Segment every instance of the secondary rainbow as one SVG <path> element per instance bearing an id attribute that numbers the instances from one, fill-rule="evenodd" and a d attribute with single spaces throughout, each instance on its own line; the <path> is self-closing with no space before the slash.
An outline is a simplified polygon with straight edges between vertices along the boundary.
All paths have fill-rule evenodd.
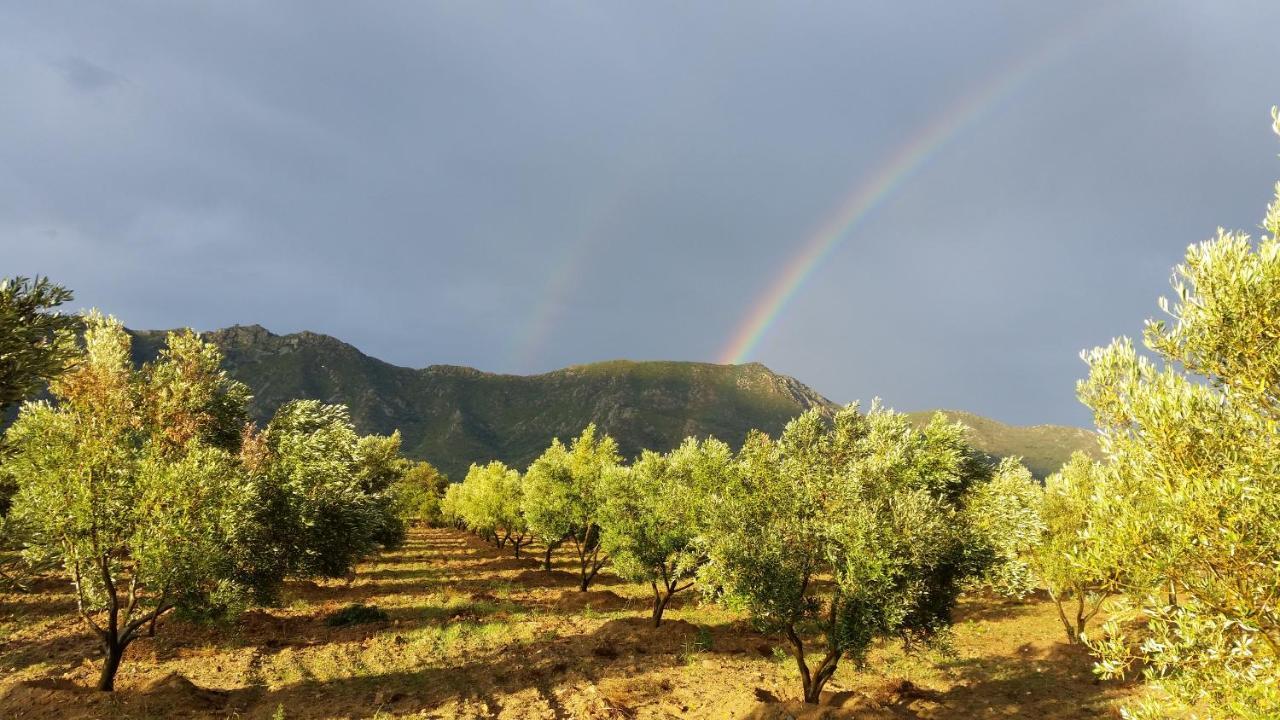
<path id="1" fill-rule="evenodd" d="M 719 355 L 719 363 L 739 364 L 748 357 L 788 304 L 822 262 L 861 222 L 909 179 L 944 146 L 1029 79 L 1098 28 L 1103 12 L 1085 16 L 1056 35 L 1054 40 L 1021 58 L 974 91 L 957 101 L 900 147 L 863 182 L 854 187 L 830 217 L 813 233 L 739 324 L 731 340 Z"/>

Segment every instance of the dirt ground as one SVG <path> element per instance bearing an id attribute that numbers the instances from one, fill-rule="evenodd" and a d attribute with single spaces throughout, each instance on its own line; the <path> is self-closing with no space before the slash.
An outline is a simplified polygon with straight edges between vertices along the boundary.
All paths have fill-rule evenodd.
<path id="1" fill-rule="evenodd" d="M 756 634 L 739 614 L 702 602 L 694 590 L 674 600 L 661 629 L 653 629 L 648 618 L 651 590 L 602 573 L 590 593 L 579 592 L 567 552 L 548 575 L 534 559 L 517 559 L 463 532 L 440 529 L 414 530 L 405 546 L 362 565 L 353 582 L 292 583 L 282 607 L 248 614 L 229 627 L 211 628 L 165 618 L 155 638 L 143 638 L 128 649 L 113 695 L 92 690 L 99 664 L 95 643 L 76 615 L 65 581 L 45 577 L 28 593 L 0 595 L 0 718 L 503 718 L 744 718 L 765 719 L 1026 718 L 1041 720 L 1118 717 L 1115 702 L 1139 691 L 1135 687 L 1096 680 L 1086 653 L 1065 644 L 1052 605 L 1043 600 L 1015 603 L 988 598 L 964 598 L 958 611 L 951 651 L 907 655 L 890 643 L 872 652 L 863 670 L 844 662 L 832 680 L 822 708 L 798 705 L 799 675 L 781 639 Z M 387 622 L 331 628 L 325 618 L 350 603 L 374 604 L 387 613 Z"/>

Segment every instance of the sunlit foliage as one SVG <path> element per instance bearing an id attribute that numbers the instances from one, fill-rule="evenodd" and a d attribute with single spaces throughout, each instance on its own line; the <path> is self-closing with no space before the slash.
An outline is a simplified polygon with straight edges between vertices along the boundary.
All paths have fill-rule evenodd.
<path id="1" fill-rule="evenodd" d="M 11 465 L 19 488 L 14 511 L 32 527 L 30 551 L 57 556 L 74 584 L 79 614 L 100 640 L 105 658 L 98 689 L 111 690 L 125 648 L 156 618 L 172 609 L 195 615 L 221 615 L 241 607 L 255 591 L 245 585 L 234 543 L 242 524 L 252 524 L 254 492 L 231 449 L 206 440 L 236 437 L 238 412 L 220 410 L 247 397 L 221 373 L 190 372 L 207 358 L 217 367 L 217 353 L 184 334 L 171 334 L 167 350 L 146 373 L 131 366 L 129 336 L 117 321 L 94 313 L 87 318 L 86 351 L 74 368 L 54 381 L 50 389 L 58 404 L 28 403 L 9 434 L 15 451 Z M 177 416 L 185 419 L 177 428 L 165 422 Z"/>
<path id="2" fill-rule="evenodd" d="M 631 467 L 616 466 L 605 472 L 601 485 L 602 504 L 600 514 L 602 548 L 612 559 L 613 571 L 624 578 L 649 584 L 654 594 L 652 617 L 655 626 L 660 624 L 664 611 L 673 595 L 692 586 L 694 575 L 706 559 L 703 516 L 703 499 L 709 490 L 727 485 L 736 471 L 736 464 L 731 448 L 713 438 L 700 443 L 691 438 L 666 455 L 647 450 Z"/>
<path id="3" fill-rule="evenodd" d="M 16 277 L 0 281 L 0 422 L 4 419 L 12 408 L 41 390 L 44 384 L 61 374 L 78 354 L 74 334 L 79 324 L 79 317 L 61 313 L 57 308 L 73 299 L 70 291 L 43 278 Z M 8 446 L 0 433 L 0 582 L 23 587 L 22 575 L 32 568 L 18 560 L 18 551 L 24 542 L 28 529 L 21 519 L 10 515 L 9 511 L 17 486 L 12 473 L 7 471 L 4 464 Z"/>
<path id="4" fill-rule="evenodd" d="M 1079 389 L 1082 400 L 1093 409 L 1108 461 L 1099 476 L 1082 564 L 1117 570 L 1134 605 L 1131 615 L 1143 621 L 1139 626 L 1114 619 L 1094 641 L 1104 674 L 1117 675 L 1141 663 L 1147 676 L 1202 718 L 1271 718 L 1280 716 L 1280 524 L 1280 246 L 1280 188 L 1267 211 L 1263 237 L 1255 242 L 1242 233 L 1220 231 L 1214 239 L 1188 248 L 1185 261 L 1174 270 L 1174 301 L 1160 300 L 1172 321 L 1149 321 L 1144 338 L 1155 359 L 1140 355 L 1128 339 L 1086 353 L 1091 372 Z M 1173 715 L 1168 708 L 1139 707 L 1131 711 L 1146 718 Z"/>
<path id="5" fill-rule="evenodd" d="M 973 529 L 975 541 L 969 551 L 985 556 L 982 563 L 989 567 L 975 584 L 1005 596 L 1021 600 L 1037 587 L 1039 581 L 1029 562 L 1029 557 L 1041 543 L 1044 526 L 1041 516 L 1042 487 L 1016 458 L 1005 458 L 998 466 L 990 481 L 977 484 L 965 499 L 964 517 Z"/>
<path id="6" fill-rule="evenodd" d="M 557 440 L 546 452 L 531 464 L 525 475 L 523 512 L 531 533 L 547 545 L 546 568 L 550 569 L 550 551 L 561 543 L 571 543 L 575 551 L 580 573 L 580 589 L 585 591 L 607 561 L 607 556 L 601 550 L 599 516 L 601 502 L 600 485 L 602 477 L 607 470 L 620 462 L 616 443 L 611 437 L 599 433 L 592 423 L 567 448 Z"/>
<path id="7" fill-rule="evenodd" d="M 448 478 L 430 463 L 425 461 L 412 462 L 401 478 L 392 485 L 391 493 L 396 514 L 406 523 L 445 524 L 441 506 L 444 494 L 449 484 Z"/>
<path id="8" fill-rule="evenodd" d="M 483 465 L 472 465 L 457 493 L 457 512 L 464 525 L 502 548 L 510 543 L 518 558 L 530 535 L 522 507 L 523 487 L 520 473 L 497 460 Z"/>
<path id="9" fill-rule="evenodd" d="M 915 430 L 905 416 L 875 406 L 864 416 L 853 405 L 838 412 L 831 423 L 814 410 L 792 421 L 775 442 L 759 432 L 749 437 L 741 453 L 740 481 L 710 503 L 710 556 L 704 577 L 742 604 L 762 631 L 783 633 L 791 644 L 807 702 L 815 702 L 845 655 L 861 659 L 877 637 L 896 636 L 911 640 L 928 640 L 946 626 L 961 585 L 979 572 L 964 549 L 972 539 L 957 501 L 986 469 L 964 444 L 962 427 L 937 418 L 925 429 Z M 822 658 L 811 664 L 805 637 L 814 631 L 824 638 Z"/>
<path id="10" fill-rule="evenodd" d="M 382 547 L 395 545 L 403 536 L 403 525 L 395 513 L 383 482 L 391 472 L 379 466 L 378 456 L 361 456 L 361 442 L 343 405 L 328 405 L 311 400 L 299 400 L 282 405 L 264 431 L 267 454 L 258 474 L 276 501 L 269 507 L 268 519 L 275 531 L 269 545 L 282 547 L 281 559 L 290 575 L 301 577 L 342 577 L 349 572 L 356 561 Z"/>

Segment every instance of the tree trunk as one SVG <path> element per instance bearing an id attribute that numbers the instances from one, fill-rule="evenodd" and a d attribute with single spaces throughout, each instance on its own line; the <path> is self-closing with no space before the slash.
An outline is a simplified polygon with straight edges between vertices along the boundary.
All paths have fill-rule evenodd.
<path id="1" fill-rule="evenodd" d="M 599 527 L 593 524 L 588 529 L 582 542 L 577 544 L 580 564 L 581 583 L 580 590 L 585 592 L 608 558 L 600 558 Z"/>
<path id="2" fill-rule="evenodd" d="M 1086 607 L 1086 596 L 1084 592 L 1079 592 L 1077 602 L 1075 635 L 1078 640 L 1083 635 L 1087 621 L 1085 613 Z"/>
<path id="3" fill-rule="evenodd" d="M 114 640 L 107 640 L 103 642 L 105 659 L 97 686 L 98 691 L 110 692 L 114 690 L 114 683 L 123 655 L 126 646 Z"/>
<path id="4" fill-rule="evenodd" d="M 1078 641 L 1078 637 L 1074 627 L 1068 618 L 1065 612 L 1062 598 L 1059 598 L 1053 590 L 1049 590 L 1049 595 L 1055 604 L 1060 621 L 1063 626 L 1069 644 L 1076 644 Z"/>
<path id="5" fill-rule="evenodd" d="M 655 584 L 655 599 L 652 614 L 653 623 L 655 628 L 660 627 L 664 611 L 671 597 L 670 593 L 663 594 L 657 591 Z"/>
<path id="6" fill-rule="evenodd" d="M 818 704 L 823 689 L 836 670 L 843 651 L 837 645 L 836 631 L 837 611 L 839 599 L 838 593 L 831 601 L 826 631 L 828 648 L 827 653 L 812 673 L 806 660 L 803 641 L 796 632 L 793 626 L 787 626 L 785 630 L 786 636 L 793 646 L 793 651 L 801 677 L 805 704 Z M 807 577 L 805 581 L 806 587 L 808 582 Z"/>
<path id="7" fill-rule="evenodd" d="M 597 575 L 605 561 L 598 559 L 598 547 L 588 556 L 583 556 L 581 562 L 581 582 L 580 591 L 584 592 L 588 590 L 590 584 Z"/>
<path id="8" fill-rule="evenodd" d="M 674 594 L 693 586 L 693 580 L 680 587 L 678 579 L 670 579 L 664 567 L 662 575 L 665 592 L 660 591 L 657 581 L 650 581 L 654 594 L 654 603 L 652 617 L 655 627 L 659 627 L 665 610 Z"/>
<path id="9" fill-rule="evenodd" d="M 554 544 L 549 543 L 546 548 L 544 553 L 543 566 L 544 571 L 551 572 L 552 568 L 551 561 L 551 557 L 552 553 L 555 548 Z"/>
<path id="10" fill-rule="evenodd" d="M 794 653 L 801 676 L 804 702 L 808 704 L 818 704 L 823 689 L 834 673 L 838 665 L 839 654 L 831 651 L 825 656 L 815 671 L 811 673 L 805 658 L 803 643 L 795 634 L 793 630 L 788 629 L 788 635 L 792 640 Z"/>
<path id="11" fill-rule="evenodd" d="M 816 696 L 813 692 L 813 686 L 812 677 L 806 660 L 803 642 L 791 627 L 786 627 L 786 636 L 791 643 L 798 670 L 801 676 L 804 702 L 808 703 L 812 702 L 816 704 L 816 700 L 809 699 Z"/>

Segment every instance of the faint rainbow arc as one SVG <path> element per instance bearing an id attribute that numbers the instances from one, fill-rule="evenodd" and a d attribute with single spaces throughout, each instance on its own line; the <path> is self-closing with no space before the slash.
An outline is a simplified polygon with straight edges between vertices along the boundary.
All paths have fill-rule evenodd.
<path id="1" fill-rule="evenodd" d="M 515 372 L 525 372 L 540 352 L 568 301 L 578 275 L 599 238 L 595 233 L 582 233 L 569 244 L 535 304 L 529 321 L 519 335 L 512 350 L 508 355 L 506 366 Z"/>
<path id="2" fill-rule="evenodd" d="M 902 145 L 863 182 L 859 183 L 789 262 L 740 323 L 730 341 L 720 354 L 718 362 L 732 364 L 743 363 L 805 282 L 822 262 L 859 223 L 911 177 L 937 152 L 1001 100 L 1023 85 L 1028 79 L 1098 28 L 1102 13 L 1085 15 L 1080 22 L 1074 23 L 1048 43 L 1014 63 L 973 92 L 956 101 L 931 124 L 925 127 Z"/>

